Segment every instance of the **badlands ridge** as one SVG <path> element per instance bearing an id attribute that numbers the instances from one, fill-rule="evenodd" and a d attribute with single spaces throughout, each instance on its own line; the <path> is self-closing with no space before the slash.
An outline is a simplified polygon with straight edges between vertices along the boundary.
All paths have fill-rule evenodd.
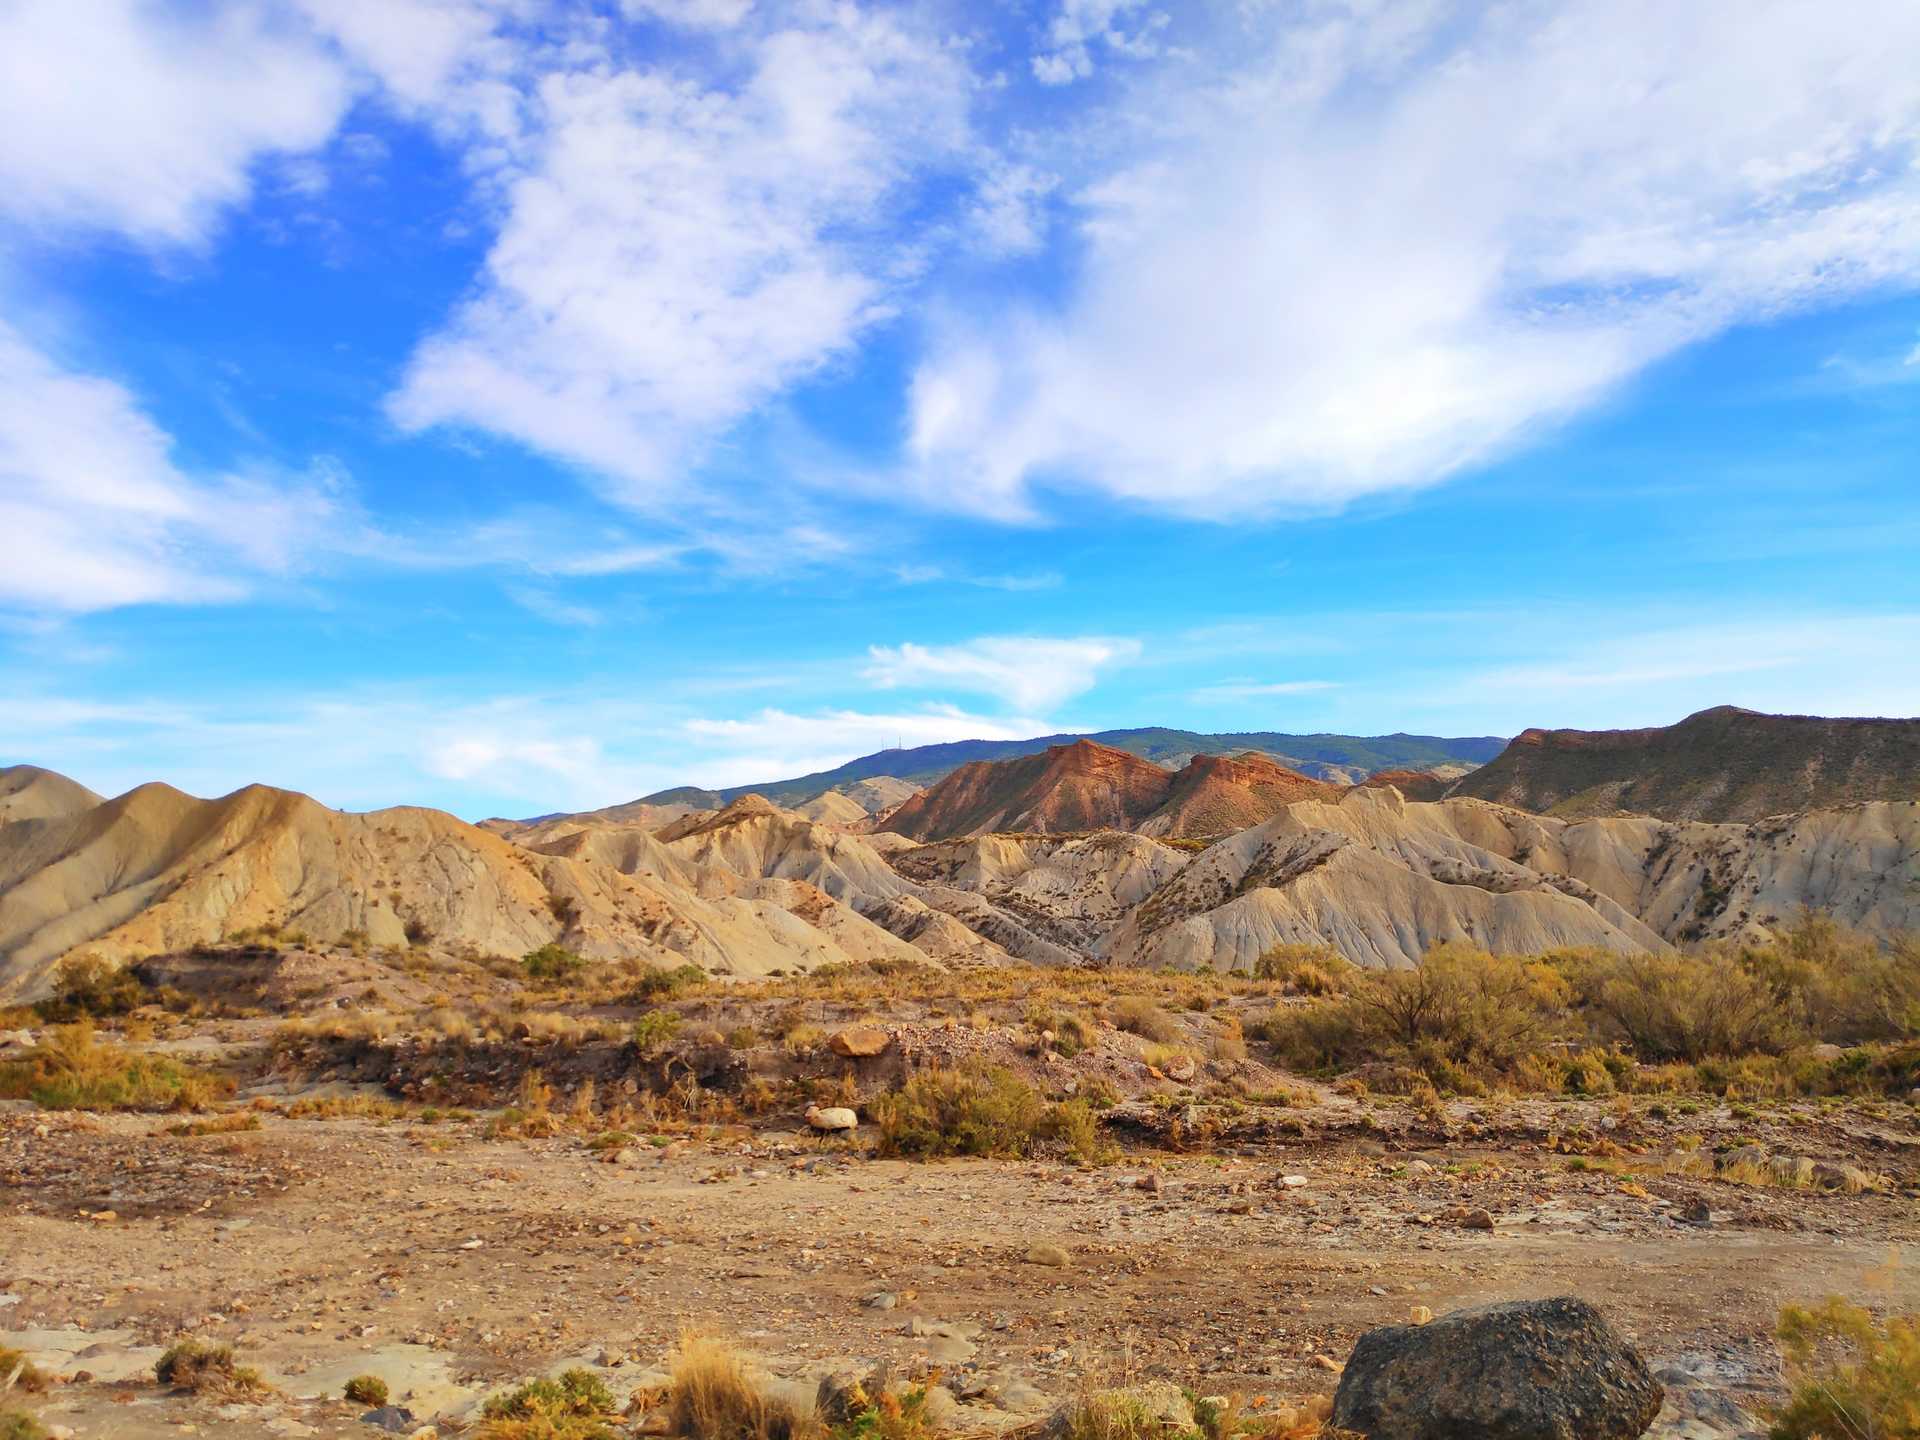
<path id="1" fill-rule="evenodd" d="M 1731 824 L 1621 815 L 1569 820 L 1468 797 L 1415 801 L 1386 779 L 1341 789 L 1258 758 L 1206 759 L 1155 780 L 1083 742 L 1013 761 L 1017 774 L 953 772 L 986 832 L 919 841 L 932 791 L 888 808 L 901 787 L 872 784 L 858 797 L 830 791 L 796 812 L 749 795 L 714 813 L 658 803 L 480 827 L 428 808 L 339 813 L 301 794 L 256 785 L 210 801 L 153 783 L 109 800 L 34 766 L 0 770 L 0 994 L 36 994 L 62 956 L 88 950 L 118 960 L 212 944 L 258 928 L 303 932 L 315 939 L 513 955 L 556 941 L 590 958 L 632 956 L 724 974 L 763 974 L 869 960 L 1247 969 L 1276 944 L 1328 944 L 1363 966 L 1408 966 L 1438 942 L 1461 940 L 1498 952 L 1534 952 L 1561 946 L 1654 949 L 1763 931 L 1808 905 L 1877 936 L 1920 927 L 1920 803 L 1880 800 Z M 1046 771 L 1078 776 L 1090 766 L 1124 774 L 1119 787 L 1033 784 Z M 1213 842 L 1166 838 L 1227 822 Z M 1244 824 L 1248 794 L 1264 797 L 1261 819 Z M 1007 811 L 1002 793 L 1033 802 Z"/>

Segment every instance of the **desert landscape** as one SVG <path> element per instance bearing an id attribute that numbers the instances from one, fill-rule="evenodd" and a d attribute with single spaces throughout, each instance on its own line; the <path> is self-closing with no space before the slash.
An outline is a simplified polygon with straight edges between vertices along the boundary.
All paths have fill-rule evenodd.
<path id="1" fill-rule="evenodd" d="M 1579 1296 L 1605 1309 L 1550 1324 L 1601 1327 L 1644 1377 L 1606 1402 L 1676 1440 L 1761 1435 L 1793 1413 L 1867 1313 L 1920 1305 L 1904 1249 L 1920 1236 L 1920 828 L 1911 721 L 1874 724 L 1866 763 L 1852 723 L 1741 714 L 1732 722 L 1794 748 L 1811 804 L 1771 816 L 1744 813 L 1743 741 L 1680 743 L 1719 713 L 1627 738 L 1526 733 L 1490 762 L 1317 779 L 1260 750 L 1155 761 L 1087 739 L 952 768 L 925 785 L 865 776 L 786 807 L 759 795 L 653 796 L 598 812 L 471 825 L 431 810 L 347 814 L 262 786 L 206 801 L 154 784 L 109 800 L 45 769 L 0 771 L 0 973 L 12 1005 L 0 1029 L 8 1398 L 50 1434 L 555 1435 L 1036 1434 L 1113 1437 L 1336 1434 L 1368 1404 L 1355 1341 L 1385 1325 L 1469 1326 L 1484 1304 Z M 1598 746 L 1650 809 L 1605 809 L 1586 782 Z M 1479 797 L 1519 765 L 1540 811 Z"/>
<path id="2" fill-rule="evenodd" d="M 1920 0 L 0 0 L 0 1440 L 1920 1440 Z"/>

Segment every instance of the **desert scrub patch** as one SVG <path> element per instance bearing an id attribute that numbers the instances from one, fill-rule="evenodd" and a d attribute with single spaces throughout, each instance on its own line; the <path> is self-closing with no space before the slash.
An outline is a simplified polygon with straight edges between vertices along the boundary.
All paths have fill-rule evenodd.
<path id="1" fill-rule="evenodd" d="M 662 1009 L 650 1011 L 640 1016 L 631 1027 L 630 1038 L 635 1047 L 643 1054 L 652 1053 L 671 1041 L 680 1032 L 683 1018 L 676 1012 Z"/>
<path id="2" fill-rule="evenodd" d="M 1793 1387 L 1788 1400 L 1775 1417 L 1771 1433 L 1776 1440 L 1834 1440 L 1838 1437 L 1860 1437 L 1864 1440 L 1906 1440 L 1920 1434 L 1920 1317 L 1905 1315 L 1876 1319 L 1868 1310 L 1836 1296 L 1815 1308 L 1789 1306 L 1781 1312 L 1778 1331 Z"/>
<path id="3" fill-rule="evenodd" d="M 385 1405 L 389 1397 L 389 1388 L 386 1381 L 378 1376 L 364 1373 L 351 1379 L 344 1385 L 343 1394 L 346 1400 L 355 1404 L 375 1408 Z"/>
<path id="4" fill-rule="evenodd" d="M 527 979 L 540 984 L 559 984 L 572 980 L 586 968 L 587 962 L 578 954 L 556 943 L 548 943 L 526 953 L 522 958 L 522 966 Z"/>
<path id="5" fill-rule="evenodd" d="M 180 1122 L 167 1126 L 167 1134 L 178 1137 L 198 1137 L 256 1131 L 263 1127 L 258 1114 L 248 1111 L 235 1111 L 201 1120 Z"/>
<path id="6" fill-rule="evenodd" d="M 0 1411 L 0 1440 L 47 1440 L 48 1432 L 34 1417 L 23 1411 L 9 1409 Z"/>
<path id="7" fill-rule="evenodd" d="M 690 963 L 671 968 L 642 966 L 635 978 L 630 991 L 633 1003 L 645 1003 L 675 998 L 708 981 L 707 972 Z"/>
<path id="8" fill-rule="evenodd" d="M 121 1017 L 142 1006 L 161 998 L 147 987 L 130 967 L 117 966 L 93 952 L 61 960 L 53 976 L 52 996 L 33 1006 L 41 1019 L 48 1022 L 70 1022 L 84 1017 Z"/>
<path id="9" fill-rule="evenodd" d="M 1114 1001 L 1108 1010 L 1114 1026 L 1152 1042 L 1168 1045 L 1182 1038 L 1183 1032 L 1177 1020 L 1158 1004 L 1144 996 L 1128 995 Z"/>
<path id="10" fill-rule="evenodd" d="M 929 1440 L 940 1431 L 933 1407 L 933 1380 L 897 1392 L 881 1387 L 865 1386 L 860 1398 L 868 1400 L 867 1404 L 830 1428 L 828 1433 L 832 1440 Z M 864 1390 L 878 1388 L 878 1392 L 869 1399 Z"/>
<path id="11" fill-rule="evenodd" d="M 264 1395 L 271 1389 L 255 1368 L 237 1364 L 232 1346 L 222 1344 L 210 1344 L 189 1337 L 177 1342 L 166 1350 L 155 1365 L 155 1375 L 160 1384 L 216 1398 L 239 1399 Z"/>
<path id="12" fill-rule="evenodd" d="M 123 1047 L 96 1041 L 91 1023 L 86 1020 L 52 1029 L 46 1042 L 24 1059 L 0 1064 L 0 1098 L 29 1099 L 45 1109 L 112 1110 L 190 1110 L 204 1108 L 223 1087 L 210 1076 L 170 1058 L 139 1054 Z"/>
<path id="13" fill-rule="evenodd" d="M 556 1378 L 539 1378 L 487 1400 L 482 1409 L 483 1423 L 477 1433 L 481 1440 L 612 1440 L 616 1433 L 610 1421 L 618 1408 L 611 1391 L 601 1379 L 584 1368 L 573 1368 Z"/>
<path id="14" fill-rule="evenodd" d="M 821 1429 L 813 1407 L 800 1407 L 770 1392 L 751 1372 L 743 1355 L 729 1344 L 711 1336 L 684 1334 L 669 1358 L 669 1378 L 666 1403 L 671 1433 L 693 1440 L 811 1440 Z"/>
<path id="15" fill-rule="evenodd" d="M 927 1069 L 916 1074 L 897 1090 L 878 1097 L 867 1108 L 879 1132 L 879 1152 L 884 1155 L 929 1158 L 951 1156 L 1024 1157 L 1048 1143 L 1056 1143 L 1078 1159 L 1095 1160 L 1107 1155 L 1093 1107 L 1082 1099 L 1051 1105 L 1014 1072 L 1003 1067 L 973 1062 L 954 1068 Z"/>
<path id="16" fill-rule="evenodd" d="M 1072 1057 L 1097 1044 L 1100 1036 L 1100 1024 L 1089 1015 L 1079 1010 L 1033 1005 L 1027 1011 L 1026 1022 L 1052 1049 L 1065 1056 Z"/>

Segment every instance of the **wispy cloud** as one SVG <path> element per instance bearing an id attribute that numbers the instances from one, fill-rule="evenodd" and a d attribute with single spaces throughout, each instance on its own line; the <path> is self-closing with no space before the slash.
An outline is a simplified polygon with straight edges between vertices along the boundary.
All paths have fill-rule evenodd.
<path id="1" fill-rule="evenodd" d="M 1037 484 L 1065 481 L 1134 502 L 1208 516 L 1332 510 L 1358 496 L 1428 484 L 1499 455 L 1603 399 L 1658 358 L 1736 325 L 1920 280 L 1920 98 L 1907 57 L 1920 45 L 1920 11 L 1903 0 L 1860 0 L 1834 25 L 1799 0 L 1705 0 L 1677 13 L 1657 0 L 1574 0 L 1553 6 L 1244 6 L 1208 53 L 1125 88 L 1127 126 L 1104 111 L 1072 140 L 1105 160 L 1080 160 L 1074 195 L 1083 262 L 1066 305 L 956 312 L 913 379 L 911 472 L 931 502 L 1018 514 Z M 1059 22 L 1077 35 L 1115 5 L 1066 4 Z M 1069 74 L 1084 68 L 1071 46 L 1058 50 Z"/>
<path id="2" fill-rule="evenodd" d="M 517 605 L 539 618 L 555 625 L 568 627 L 591 628 L 600 625 L 605 618 L 600 611 L 592 607 L 566 601 L 549 591 L 531 586 L 509 586 L 506 590 L 508 597 Z"/>
<path id="3" fill-rule="evenodd" d="M 985 637 L 954 645 L 930 646 L 911 643 L 871 647 L 863 678 L 883 689 L 935 689 L 992 696 L 1023 713 L 1041 714 L 1091 689 L 1105 669 L 1132 661 L 1140 652 L 1139 643 L 1133 639 L 1097 637 L 1061 638 L 1005 636 Z"/>

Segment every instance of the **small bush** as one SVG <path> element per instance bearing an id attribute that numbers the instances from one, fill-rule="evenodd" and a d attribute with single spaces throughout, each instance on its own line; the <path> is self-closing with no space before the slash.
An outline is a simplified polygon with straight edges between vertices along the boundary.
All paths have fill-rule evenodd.
<path id="1" fill-rule="evenodd" d="M 155 1364 L 156 1377 L 160 1384 L 218 1398 L 235 1399 L 265 1393 L 269 1388 L 255 1369 L 237 1364 L 232 1346 L 212 1345 L 190 1338 L 175 1342 Z"/>
<path id="2" fill-rule="evenodd" d="M 33 1417 L 22 1410 L 0 1410 L 0 1440 L 47 1440 L 48 1431 Z"/>
<path id="3" fill-rule="evenodd" d="M 1047 1107 L 1033 1088 L 1007 1068 L 973 1063 L 954 1069 L 930 1069 L 914 1075 L 900 1089 L 877 1099 L 869 1109 L 879 1129 L 881 1154 L 926 1157 L 961 1155 L 1015 1157 L 1030 1153 L 1039 1137 Z"/>
<path id="4" fill-rule="evenodd" d="M 118 967 L 97 954 L 89 953 L 64 959 L 55 970 L 52 997 L 34 1007 L 43 1019 L 51 1022 L 70 1021 L 88 1017 L 102 1018 L 124 1015 L 155 998 L 130 969 Z"/>
<path id="5" fill-rule="evenodd" d="M 479 1440 L 614 1440 L 617 1434 L 610 1421 L 618 1406 L 607 1385 L 588 1370 L 574 1367 L 555 1379 L 542 1378 L 528 1382 L 510 1392 L 489 1398 L 483 1406 Z"/>
<path id="6" fill-rule="evenodd" d="M 385 1380 L 373 1374 L 363 1374 L 348 1381 L 344 1388 L 344 1397 L 347 1401 L 372 1408 L 384 1407 L 389 1397 L 389 1388 Z"/>
<path id="7" fill-rule="evenodd" d="M 802 1440 L 818 1431 L 818 1418 L 811 1408 L 801 1409 L 768 1394 L 749 1371 L 744 1358 L 730 1346 L 709 1336 L 685 1335 L 669 1358 L 668 1417 L 672 1433 L 693 1440 Z"/>
<path id="8" fill-rule="evenodd" d="M 636 980 L 632 993 L 635 1004 L 676 997 L 694 986 L 704 983 L 708 978 L 705 971 L 692 964 L 684 964 L 671 969 L 649 966 L 643 967 Z"/>
<path id="9" fill-rule="evenodd" d="M 1834 1297 L 1818 1308 L 1787 1307 L 1781 1314 L 1778 1331 L 1794 1383 L 1789 1400 L 1776 1417 L 1770 1434 L 1778 1440 L 1912 1440 L 1920 1435 L 1920 1316 L 1892 1316 L 1880 1322 L 1864 1309 Z"/>
<path id="10" fill-rule="evenodd" d="M 1465 946 L 1443 945 L 1428 953 L 1421 965 L 1413 969 L 1365 973 L 1342 998 L 1271 1017 L 1266 1030 L 1283 1059 L 1309 1070 L 1348 1067 L 1385 1059 L 1411 1066 L 1438 1083 L 1457 1088 L 1471 1084 L 1475 1074 L 1510 1073 L 1526 1057 L 1557 1039 L 1565 1027 L 1569 994 L 1566 982 L 1545 964 L 1491 955 Z"/>
<path id="11" fill-rule="evenodd" d="M 868 1107 L 879 1132 L 880 1154 L 924 1158 L 952 1156 L 1023 1157 L 1046 1145 L 1085 1162 L 1105 1161 L 1115 1150 L 1102 1136 L 1093 1105 L 1085 1098 L 1049 1105 L 1030 1085 L 1007 1068 L 974 1062 L 952 1069 L 928 1069 L 913 1076 L 898 1090 L 880 1097 Z"/>
<path id="12" fill-rule="evenodd" d="M 543 984 L 563 983 L 576 977 L 586 966 L 586 961 L 576 953 L 555 943 L 548 943 L 526 954 L 522 959 L 522 965 L 528 979 Z"/>
<path id="13" fill-rule="evenodd" d="M 113 1110 L 200 1109 L 210 1102 L 218 1087 L 206 1075 L 169 1058 L 137 1054 L 120 1046 L 96 1043 L 90 1021 L 53 1028 L 47 1041 L 25 1058 L 0 1065 L 0 1098 L 27 1098 L 46 1109 Z"/>
<path id="14" fill-rule="evenodd" d="M 1280 982 L 1296 993 L 1311 996 L 1326 996 L 1343 992 L 1357 969 L 1329 945 L 1277 945 L 1264 953 L 1254 962 L 1253 975 L 1255 979 Z"/>
<path id="15" fill-rule="evenodd" d="M 678 1033 L 682 1024 L 682 1017 L 675 1012 L 667 1010 L 654 1010 L 640 1016 L 633 1025 L 631 1032 L 632 1043 L 643 1053 L 650 1053 L 673 1039 Z"/>
<path id="16" fill-rule="evenodd" d="M 1184 1033 L 1174 1017 L 1146 997 L 1129 995 L 1116 1000 L 1111 1007 L 1111 1019 L 1116 1026 L 1154 1043 L 1169 1044 L 1180 1040 Z"/>

